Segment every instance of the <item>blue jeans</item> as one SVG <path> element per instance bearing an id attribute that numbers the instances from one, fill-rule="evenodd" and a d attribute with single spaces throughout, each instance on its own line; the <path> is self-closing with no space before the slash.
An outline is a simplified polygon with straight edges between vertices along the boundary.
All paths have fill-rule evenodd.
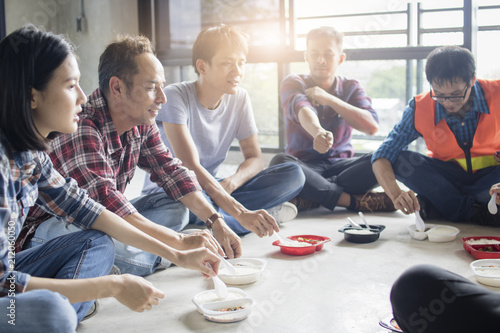
<path id="1" fill-rule="evenodd" d="M 152 221 L 156 223 L 177 231 L 181 230 L 189 223 L 189 211 L 180 201 L 176 201 L 168 196 L 167 196 L 164 191 L 139 197 L 131 201 L 140 214 Z M 162 262 L 162 258 L 134 247 L 122 243 L 118 241 L 114 240 L 115 246 L 115 265 L 120 269 L 122 273 L 128 273 L 141 276 L 146 276 L 152 274 Z M 32 238 L 30 246 L 41 244 L 58 236 L 79 231 L 78 227 L 71 225 L 66 227 L 54 217 L 40 224 L 37 229 L 34 237 Z M 163 263 L 166 267 L 170 264 L 164 260 Z"/>
<path id="2" fill-rule="evenodd" d="M 449 220 L 456 222 L 470 221 L 473 213 L 473 206 L 477 204 L 485 206 L 490 199 L 489 190 L 492 185 L 500 182 L 500 166 L 493 166 L 479 170 L 474 173 L 469 173 L 455 163 L 442 161 L 412 151 L 403 151 L 392 165 L 397 179 L 418 194 L 429 200 L 438 212 Z"/>
<path id="3" fill-rule="evenodd" d="M 285 162 L 294 163 L 300 166 L 305 176 L 305 183 L 299 196 L 311 201 L 315 202 L 331 210 L 335 208 L 342 193 L 344 192 L 353 195 L 359 195 L 365 193 L 377 185 L 377 180 L 372 170 L 371 161 L 372 154 L 366 154 L 359 157 L 341 159 L 334 162 L 324 159 L 320 159 L 308 161 L 302 161 L 295 157 L 281 152 L 272 158 L 270 165 L 280 165 Z"/>
<path id="4" fill-rule="evenodd" d="M 295 197 L 302 189 L 304 185 L 305 177 L 301 169 L 298 165 L 291 163 L 285 163 L 279 165 L 271 166 L 260 172 L 250 180 L 234 191 L 231 195 L 246 208 L 250 210 L 267 209 L 277 206 Z M 218 210 L 223 215 L 228 226 L 236 233 L 241 235 L 251 232 L 245 228 L 233 217 L 221 209 Z M 204 221 L 199 220 L 192 212 L 190 215 L 190 223 L 204 225 Z M 204 193 L 207 200 L 217 207 L 213 201 Z"/>
<path id="5" fill-rule="evenodd" d="M 37 277 L 63 279 L 82 279 L 102 276 L 108 274 L 113 264 L 114 254 L 114 247 L 110 237 L 100 231 L 92 230 L 81 230 L 81 231 L 55 238 L 40 245 L 31 247 L 16 254 L 16 270 Z M 46 290 L 35 290 L 13 296 L 15 300 L 16 329 L 24 327 L 26 332 L 41 331 L 48 332 L 54 329 L 44 329 L 39 325 L 62 325 L 62 327 L 71 327 L 70 331 L 74 331 L 76 324 L 81 321 L 92 305 L 93 301 L 72 304 L 71 308 L 67 307 L 68 300 L 59 294 Z M 0 313 L 6 308 L 2 305 L 10 302 L 9 297 L 0 298 Z M 0 321 L 0 329 L 4 323 L 4 315 Z M 29 330 L 34 324 L 38 329 Z M 37 318 L 41 323 L 35 322 Z"/>
<path id="6" fill-rule="evenodd" d="M 18 294 L 14 297 L 4 297 L 0 298 L 0 332 L 17 332 L 21 333 L 44 332 L 57 332 L 64 333 L 75 332 L 78 323 L 76 311 L 71 305 L 67 298 L 57 293 L 47 290 L 34 290 Z M 14 304 L 9 300 L 14 299 Z"/>

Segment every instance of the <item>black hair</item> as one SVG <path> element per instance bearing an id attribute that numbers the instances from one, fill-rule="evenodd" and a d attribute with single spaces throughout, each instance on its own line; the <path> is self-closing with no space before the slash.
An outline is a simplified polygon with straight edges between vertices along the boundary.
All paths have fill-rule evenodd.
<path id="1" fill-rule="evenodd" d="M 123 80 L 128 89 L 131 89 L 133 85 L 133 76 L 139 72 L 135 57 L 145 53 L 150 53 L 154 54 L 154 48 L 148 37 L 141 35 L 119 35 L 117 40 L 107 45 L 105 51 L 101 54 L 98 68 L 99 82 L 99 87 L 103 95 L 107 96 L 109 92 L 109 82 L 111 77 L 115 76 Z"/>
<path id="2" fill-rule="evenodd" d="M 334 41 L 338 47 L 338 48 L 341 53 L 343 50 L 343 40 L 344 34 L 333 27 L 329 26 L 324 26 L 310 30 L 306 36 L 306 46 L 308 45 L 309 41 L 314 40 L 325 38 L 329 39 Z"/>
<path id="3" fill-rule="evenodd" d="M 43 31 L 33 25 L 29 24 L 11 33 L 0 42 L 0 131 L 5 135 L 11 146 L 20 151 L 29 150 L 47 150 L 50 138 L 44 138 L 38 131 L 35 125 L 31 108 L 32 88 L 43 92 L 52 78 L 56 69 L 62 64 L 69 55 L 74 53 L 74 47 L 63 37 L 50 32 Z"/>
<path id="4" fill-rule="evenodd" d="M 197 75 L 200 74 L 196 66 L 196 62 L 199 58 L 210 64 L 217 51 L 223 46 L 230 47 L 230 48 L 240 50 L 246 54 L 248 53 L 248 35 L 239 27 L 230 25 L 220 24 L 221 25 L 205 28 L 199 33 L 192 49 L 192 64 Z"/>
<path id="5" fill-rule="evenodd" d="M 468 49 L 456 46 L 443 46 L 435 49 L 428 55 L 425 70 L 426 76 L 428 81 L 431 85 L 434 83 L 441 85 L 445 83 L 453 83 L 458 80 L 461 80 L 469 86 L 475 75 L 476 69 L 474 57 Z"/>

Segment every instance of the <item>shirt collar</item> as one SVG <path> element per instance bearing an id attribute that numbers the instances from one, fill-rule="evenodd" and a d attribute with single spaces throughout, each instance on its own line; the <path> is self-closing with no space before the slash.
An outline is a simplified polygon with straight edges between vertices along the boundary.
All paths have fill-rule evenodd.
<path id="1" fill-rule="evenodd" d="M 102 119 L 102 127 L 103 135 L 108 138 L 111 143 L 107 148 L 109 153 L 111 154 L 124 148 L 123 147 L 120 137 L 112 120 L 111 115 L 107 106 L 107 102 L 100 89 L 96 89 L 89 97 L 87 104 L 101 115 Z M 123 137 L 129 140 L 135 138 L 140 137 L 140 133 L 136 125 L 128 131 L 124 133 Z"/>
<path id="2" fill-rule="evenodd" d="M 475 83 L 471 90 L 471 94 L 473 94 L 473 100 L 472 107 L 469 113 L 473 113 L 476 115 L 479 113 L 491 114 L 490 113 L 487 103 L 480 103 L 480 101 L 484 101 L 485 99 L 484 93 L 477 79 Z M 436 124 L 443 119 L 446 119 L 447 114 L 444 108 L 440 103 L 436 102 L 436 109 L 435 124 Z"/>

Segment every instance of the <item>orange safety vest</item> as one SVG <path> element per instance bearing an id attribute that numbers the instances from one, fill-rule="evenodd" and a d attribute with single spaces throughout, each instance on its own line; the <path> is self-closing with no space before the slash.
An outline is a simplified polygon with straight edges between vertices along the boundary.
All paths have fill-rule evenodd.
<path id="1" fill-rule="evenodd" d="M 477 126 L 473 140 L 472 147 L 460 147 L 453 133 L 443 118 L 435 125 L 435 119 L 436 101 L 432 100 L 429 92 L 421 94 L 415 97 L 415 117 L 414 121 L 416 130 L 422 135 L 426 143 L 428 150 L 428 156 L 445 161 L 452 161 L 457 163 L 465 170 L 474 172 L 480 169 L 499 164 L 494 158 L 495 151 L 500 151 L 500 80 L 478 80 L 478 81 L 483 90 L 486 101 L 489 108 L 490 114 L 480 114 Z"/>

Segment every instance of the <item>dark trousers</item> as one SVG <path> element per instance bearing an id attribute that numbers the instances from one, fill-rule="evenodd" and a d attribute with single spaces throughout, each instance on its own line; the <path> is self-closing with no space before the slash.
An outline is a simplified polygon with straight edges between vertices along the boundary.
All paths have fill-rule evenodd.
<path id="1" fill-rule="evenodd" d="M 485 168 L 472 173 L 467 172 L 455 163 L 438 160 L 415 152 L 403 151 L 399 155 L 393 165 L 396 178 L 416 193 L 424 197 L 430 201 L 444 218 L 456 222 L 471 221 L 474 205 L 479 204 L 485 206 L 490 199 L 489 190 L 492 185 L 500 181 L 500 165 Z"/>
<path id="2" fill-rule="evenodd" d="M 435 266 L 427 265 L 418 265 L 404 272 L 394 284 L 390 296 L 395 319 L 403 331 L 407 333 L 442 333 L 451 332 L 455 333 L 488 332 L 500 332 L 500 294 L 489 290 L 456 274 Z"/>
<path id="3" fill-rule="evenodd" d="M 368 154 L 358 157 L 342 159 L 332 162 L 328 160 L 315 160 L 304 162 L 288 154 L 280 153 L 273 157 L 269 165 L 281 164 L 287 162 L 292 162 L 300 165 L 305 176 L 305 184 L 299 196 L 319 204 L 331 210 L 335 208 L 342 192 L 354 195 L 363 194 L 377 185 L 377 181 L 373 173 L 371 163 L 371 158 L 372 154 Z"/>

